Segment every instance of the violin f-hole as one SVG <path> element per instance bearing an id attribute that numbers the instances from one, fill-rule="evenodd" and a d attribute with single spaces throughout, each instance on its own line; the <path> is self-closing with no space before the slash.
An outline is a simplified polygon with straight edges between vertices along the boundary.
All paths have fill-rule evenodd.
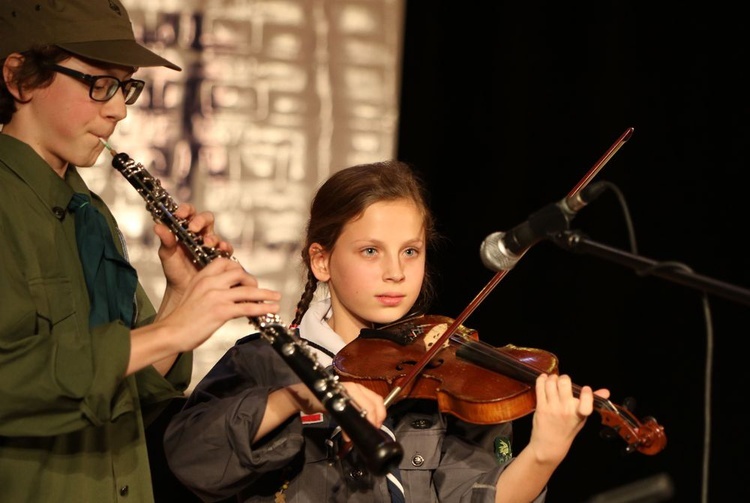
<path id="1" fill-rule="evenodd" d="M 399 362 L 396 366 L 396 370 L 401 371 L 405 371 L 408 367 L 412 367 L 418 363 L 417 361 L 412 359 L 413 360 L 406 360 Z M 425 368 L 438 368 L 442 366 L 446 361 L 442 358 L 434 358 L 428 362 Z"/>

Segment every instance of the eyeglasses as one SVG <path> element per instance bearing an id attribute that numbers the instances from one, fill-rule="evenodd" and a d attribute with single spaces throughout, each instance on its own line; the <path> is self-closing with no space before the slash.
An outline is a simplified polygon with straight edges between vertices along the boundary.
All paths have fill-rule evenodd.
<path id="1" fill-rule="evenodd" d="M 130 79 L 121 81 L 115 77 L 106 75 L 90 75 L 68 68 L 54 64 L 48 66 L 55 72 L 61 73 L 79 80 L 89 85 L 89 95 L 92 100 L 100 102 L 105 102 L 113 98 L 119 89 L 122 89 L 125 99 L 125 104 L 130 105 L 134 103 L 140 95 L 145 85 L 145 81 L 134 79 Z"/>

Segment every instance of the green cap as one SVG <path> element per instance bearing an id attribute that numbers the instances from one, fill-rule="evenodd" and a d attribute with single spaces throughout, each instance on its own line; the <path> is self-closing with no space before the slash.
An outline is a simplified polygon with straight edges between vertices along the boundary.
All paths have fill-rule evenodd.
<path id="1" fill-rule="evenodd" d="M 162 66 L 180 71 L 180 67 L 156 54 L 140 44 L 135 39 L 131 22 L 127 12 L 120 0 L 0 0 L 0 60 L 15 52 L 23 52 L 37 45 L 55 45 L 78 56 L 102 62 L 135 67 L 149 67 Z"/>

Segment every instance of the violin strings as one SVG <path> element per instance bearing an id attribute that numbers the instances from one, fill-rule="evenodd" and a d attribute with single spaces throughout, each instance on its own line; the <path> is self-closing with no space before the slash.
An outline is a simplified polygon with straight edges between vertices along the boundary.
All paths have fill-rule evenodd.
<path id="1" fill-rule="evenodd" d="M 470 348 L 476 351 L 484 350 L 483 355 L 492 359 L 497 363 L 511 366 L 515 370 L 521 372 L 527 380 L 525 384 L 532 384 L 542 371 L 527 363 L 514 359 L 510 356 L 503 353 L 501 348 L 497 348 L 483 341 L 477 341 L 469 339 L 465 336 L 453 334 L 449 339 L 458 345 Z M 594 395 L 594 400 L 598 410 L 607 410 L 622 416 L 632 424 L 634 424 L 629 414 L 623 414 L 622 408 L 615 406 L 610 400 Z M 577 384 L 573 384 L 573 390 L 576 397 L 580 396 L 581 387 Z"/>

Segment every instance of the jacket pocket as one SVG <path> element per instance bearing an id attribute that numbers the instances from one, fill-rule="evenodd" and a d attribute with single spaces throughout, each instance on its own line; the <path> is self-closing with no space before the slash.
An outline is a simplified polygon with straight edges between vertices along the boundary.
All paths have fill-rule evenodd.
<path id="1" fill-rule="evenodd" d="M 54 373 L 62 389 L 74 396 L 82 396 L 90 384 L 93 370 L 90 353 L 91 347 L 88 326 L 81 326 L 76 308 L 74 295 L 71 282 L 63 278 L 33 280 L 28 283 L 37 311 L 37 336 L 48 338 L 53 354 Z"/>

